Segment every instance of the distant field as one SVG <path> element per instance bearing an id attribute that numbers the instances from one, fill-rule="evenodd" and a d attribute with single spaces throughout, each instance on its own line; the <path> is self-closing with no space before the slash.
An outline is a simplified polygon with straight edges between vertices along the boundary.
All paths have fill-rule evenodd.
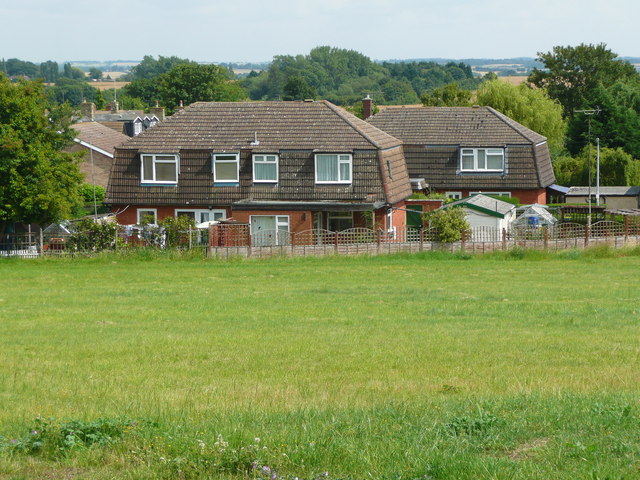
<path id="1" fill-rule="evenodd" d="M 115 88 L 119 89 L 129 84 L 131 82 L 107 81 L 98 81 L 96 82 L 90 82 L 91 86 L 92 86 L 101 90 L 110 90 Z"/>
<path id="2" fill-rule="evenodd" d="M 479 258 L 435 253 L 414 255 L 227 261 L 146 256 L 66 260 L 0 261 L 0 479 L 272 478 L 389 479 L 512 479 L 637 478 L 640 473 L 640 342 L 640 251 L 618 256 L 605 249 L 554 254 L 516 252 Z"/>
<path id="3" fill-rule="evenodd" d="M 507 82 L 513 85 L 518 85 L 522 83 L 525 83 L 528 77 L 526 76 L 500 76 L 499 79 L 503 81 Z"/>

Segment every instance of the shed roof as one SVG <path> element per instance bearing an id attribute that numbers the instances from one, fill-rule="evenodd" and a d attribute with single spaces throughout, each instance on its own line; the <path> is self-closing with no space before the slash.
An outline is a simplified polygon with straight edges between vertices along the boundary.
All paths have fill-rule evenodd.
<path id="1" fill-rule="evenodd" d="M 440 208 L 464 207 L 494 216 L 504 218 L 507 214 L 515 209 L 515 205 L 505 202 L 501 200 L 480 194 L 477 194 L 445 205 Z"/>
<path id="2" fill-rule="evenodd" d="M 640 186 L 600 186 L 599 191 L 600 195 L 613 196 L 636 196 L 640 195 Z M 589 196 L 589 187 L 587 186 L 575 186 L 569 188 L 569 191 L 564 195 L 569 196 Z M 590 192 L 592 195 L 596 195 L 596 187 L 592 186 Z"/>

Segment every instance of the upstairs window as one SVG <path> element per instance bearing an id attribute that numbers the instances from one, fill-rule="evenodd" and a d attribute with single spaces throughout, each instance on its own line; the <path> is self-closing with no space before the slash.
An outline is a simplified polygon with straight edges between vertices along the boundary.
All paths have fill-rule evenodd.
<path id="1" fill-rule="evenodd" d="M 239 181 L 239 153 L 226 153 L 224 154 L 213 154 L 213 167 L 214 183 L 228 183 L 237 184 Z"/>
<path id="2" fill-rule="evenodd" d="M 179 164 L 177 155 L 159 155 L 143 154 L 141 157 L 141 175 L 142 183 L 149 184 L 177 184 L 179 171 L 178 168 Z"/>
<path id="3" fill-rule="evenodd" d="M 352 156 L 349 154 L 317 154 L 315 157 L 315 182 L 318 184 L 332 184 L 339 183 L 348 184 L 352 182 Z"/>
<path id="4" fill-rule="evenodd" d="M 253 177 L 254 183 L 278 183 L 278 155 L 253 155 Z"/>
<path id="5" fill-rule="evenodd" d="M 466 172 L 502 172 L 504 169 L 504 149 L 496 148 L 462 148 L 460 156 L 461 171 Z"/>

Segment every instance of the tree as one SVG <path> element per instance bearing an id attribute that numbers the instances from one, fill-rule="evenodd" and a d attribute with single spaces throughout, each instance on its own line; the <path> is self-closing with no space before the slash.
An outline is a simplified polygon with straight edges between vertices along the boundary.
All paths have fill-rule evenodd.
<path id="1" fill-rule="evenodd" d="M 591 142 L 596 137 L 600 138 L 601 145 L 613 148 L 622 148 L 635 158 L 640 158 L 640 80 L 636 81 L 618 81 L 608 86 L 598 85 L 591 93 L 592 105 L 600 110 L 598 114 L 590 116 L 579 114 L 574 115 L 569 121 L 567 140 L 567 149 L 574 155 L 581 151 L 588 143 L 589 119 L 591 123 Z"/>
<path id="2" fill-rule="evenodd" d="M 215 65 L 181 64 L 159 77 L 159 92 L 161 101 L 170 111 L 182 101 L 187 105 L 197 101 L 240 101 L 246 99 L 246 92 L 236 82 L 231 80 L 232 75 L 226 68 Z"/>
<path id="3" fill-rule="evenodd" d="M 146 55 L 140 63 L 132 68 L 129 74 L 123 79 L 133 81 L 143 79 L 154 79 L 163 74 L 168 72 L 178 65 L 183 64 L 195 64 L 195 62 L 185 58 L 180 58 L 175 56 L 167 57 L 159 56 L 157 60 L 152 56 Z"/>
<path id="4" fill-rule="evenodd" d="M 599 84 L 609 85 L 619 80 L 629 80 L 639 75 L 630 63 L 616 58 L 617 54 L 608 49 L 605 44 L 601 43 L 597 45 L 587 44 L 581 44 L 576 47 L 566 46 L 555 46 L 551 52 L 544 53 L 538 52 L 538 60 L 544 64 L 545 70 L 534 68 L 527 81 L 538 87 L 547 89 L 549 96 L 562 104 L 565 117 L 571 117 L 576 109 L 584 108 L 591 103 L 591 93 Z"/>
<path id="5" fill-rule="evenodd" d="M 316 91 L 315 88 L 309 86 L 303 77 L 295 75 L 290 77 L 289 78 L 283 88 L 283 100 L 297 100 L 314 99 L 316 95 Z"/>
<path id="6" fill-rule="evenodd" d="M 485 106 L 490 106 L 530 129 L 546 137 L 552 151 L 559 151 L 563 146 L 566 129 L 566 123 L 563 117 L 562 107 L 559 102 L 550 98 L 544 90 L 531 88 L 525 84 L 516 86 L 497 79 L 483 82 L 477 91 L 477 104 Z"/>
<path id="7" fill-rule="evenodd" d="M 79 190 L 82 183 L 82 176 L 79 171 L 77 154 L 65 153 L 61 150 L 73 143 L 74 133 L 71 127 L 71 108 L 67 105 L 56 106 L 49 103 L 40 82 L 23 81 L 13 84 L 4 75 L 0 75 L 0 234 L 13 222 L 28 222 L 47 223 L 69 217 L 76 206 L 81 203 Z"/>
<path id="8" fill-rule="evenodd" d="M 63 67 L 63 72 L 61 76 L 69 79 L 78 80 L 85 80 L 86 77 L 84 72 L 80 69 L 76 67 L 72 67 L 70 63 L 65 63 Z"/>
<path id="9" fill-rule="evenodd" d="M 623 186 L 640 184 L 640 160 L 635 159 L 621 148 L 612 148 L 602 147 L 600 153 L 600 186 Z M 562 185 L 573 186 L 585 186 L 589 184 L 589 155 L 588 146 L 576 156 L 560 156 L 554 163 L 554 170 L 557 182 Z M 592 145 L 591 152 L 591 184 L 595 186 L 596 170 L 596 148 Z"/>
<path id="10" fill-rule="evenodd" d="M 98 80 L 102 79 L 103 75 L 103 71 L 95 67 L 92 67 L 89 71 L 89 77 L 92 79 Z"/>
<path id="11" fill-rule="evenodd" d="M 59 67 L 57 62 L 53 61 L 47 61 L 40 64 L 40 74 L 44 81 L 50 83 L 55 83 L 59 76 Z"/>
<path id="12" fill-rule="evenodd" d="M 441 88 L 435 88 L 432 93 L 424 92 L 421 97 L 422 104 L 425 106 L 469 106 L 471 99 L 471 92 L 460 88 L 457 83 L 451 83 Z"/>

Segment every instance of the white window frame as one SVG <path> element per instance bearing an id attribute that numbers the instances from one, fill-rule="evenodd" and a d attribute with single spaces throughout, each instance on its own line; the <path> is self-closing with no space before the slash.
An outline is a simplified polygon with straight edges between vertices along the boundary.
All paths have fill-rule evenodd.
<path id="1" fill-rule="evenodd" d="M 179 156 L 174 154 L 141 154 L 140 158 L 141 178 L 141 184 L 155 184 L 174 185 L 178 183 L 179 172 Z M 158 163 L 165 164 L 175 164 L 176 180 L 157 180 L 156 167 Z M 144 163 L 145 157 L 151 157 L 152 161 L 152 167 L 153 179 L 145 179 L 144 174 Z M 173 160 L 161 159 L 157 157 L 173 157 Z"/>
<path id="2" fill-rule="evenodd" d="M 228 153 L 216 153 L 212 154 L 212 171 L 214 179 L 214 183 L 239 183 L 239 166 L 240 154 L 236 152 L 232 152 Z M 235 163 L 236 167 L 236 176 L 235 180 L 231 179 L 218 179 L 216 175 L 216 163 L 224 164 L 222 163 Z M 217 160 L 217 157 L 224 157 L 234 156 L 234 160 Z"/>
<path id="3" fill-rule="evenodd" d="M 461 172 L 503 172 L 505 168 L 505 152 L 504 148 L 461 148 L 460 151 L 459 163 Z M 502 158 L 502 168 L 498 169 L 493 169 L 487 168 L 487 157 L 490 151 L 492 155 L 500 154 Z M 469 156 L 473 154 L 473 168 L 464 168 L 463 156 Z M 485 159 L 485 164 L 484 168 L 478 166 L 478 151 L 484 151 Z"/>
<path id="4" fill-rule="evenodd" d="M 137 219 L 136 224 L 141 226 L 141 222 L 142 218 L 141 212 L 153 212 L 154 217 L 154 221 L 151 225 L 157 225 L 158 219 L 157 208 L 138 208 L 136 213 L 137 215 Z"/>
<path id="5" fill-rule="evenodd" d="M 474 195 L 478 194 L 487 195 L 502 196 L 511 197 L 511 192 L 505 191 L 501 192 L 495 191 L 488 191 L 490 192 L 482 191 L 476 191 L 474 192 L 470 192 L 469 195 Z"/>
<path id="6" fill-rule="evenodd" d="M 452 199 L 454 200 L 458 200 L 462 199 L 462 191 L 446 191 L 445 194 L 446 198 Z"/>
<path id="7" fill-rule="evenodd" d="M 315 154 L 314 159 L 314 164 L 315 184 L 351 184 L 353 180 L 353 159 L 351 154 L 335 154 L 323 153 L 321 154 Z M 323 181 L 318 180 L 318 156 L 335 156 L 338 163 L 337 167 L 338 177 L 337 181 L 327 181 L 323 180 Z M 349 164 L 349 179 L 344 181 L 341 177 L 341 164 Z"/>
<path id="8" fill-rule="evenodd" d="M 253 154 L 252 159 L 253 183 L 278 183 L 279 177 L 279 156 L 276 154 Z M 256 180 L 256 174 L 255 169 L 256 163 L 260 163 L 268 165 L 275 164 L 275 179 L 271 180 Z M 276 160 L 267 160 L 268 157 L 272 157 Z M 257 159 L 262 158 L 262 161 Z"/>
<path id="9" fill-rule="evenodd" d="M 210 221 L 214 220 L 212 217 L 216 214 L 222 214 L 222 219 L 227 219 L 226 215 L 227 211 L 224 209 L 175 209 L 174 215 L 177 219 L 180 213 L 193 212 L 194 214 L 196 224 L 200 223 L 197 218 L 198 213 L 208 213 L 210 216 Z"/>

